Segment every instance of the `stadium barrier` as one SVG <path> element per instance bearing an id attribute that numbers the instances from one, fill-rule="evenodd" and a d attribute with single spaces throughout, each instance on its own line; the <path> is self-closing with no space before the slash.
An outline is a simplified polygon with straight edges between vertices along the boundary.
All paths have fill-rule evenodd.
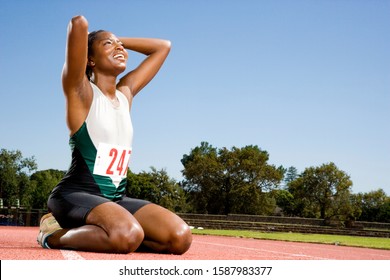
<path id="1" fill-rule="evenodd" d="M 321 219 L 314 219 L 291 217 L 268 216 L 246 215 L 231 214 L 225 215 L 193 214 L 183 213 L 178 213 L 178 215 L 190 225 L 196 228 L 219 229 L 226 229 L 249 230 L 268 232 L 287 232 L 306 233 L 333 234 L 359 236 L 383 237 L 388 238 L 390 237 L 390 223 L 355 222 L 354 227 L 343 227 L 338 224 L 333 225 L 325 222 Z"/>

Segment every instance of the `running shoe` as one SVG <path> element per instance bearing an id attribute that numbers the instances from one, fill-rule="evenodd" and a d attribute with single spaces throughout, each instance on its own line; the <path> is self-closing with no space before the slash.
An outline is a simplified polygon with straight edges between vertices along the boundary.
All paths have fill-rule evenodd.
<path id="1" fill-rule="evenodd" d="M 40 223 L 40 231 L 37 237 L 37 242 L 44 248 L 50 249 L 50 248 L 47 243 L 47 238 L 55 232 L 62 229 L 61 227 L 55 218 L 52 214 L 53 213 L 48 213 L 41 218 Z"/>

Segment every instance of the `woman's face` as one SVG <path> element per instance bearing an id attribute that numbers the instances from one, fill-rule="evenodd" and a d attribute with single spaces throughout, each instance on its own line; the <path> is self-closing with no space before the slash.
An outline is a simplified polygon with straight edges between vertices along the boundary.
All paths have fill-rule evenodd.
<path id="1" fill-rule="evenodd" d="M 98 34 L 98 35 L 92 46 L 93 50 L 93 55 L 89 59 L 90 65 L 93 65 L 93 72 L 99 71 L 107 74 L 118 75 L 126 69 L 126 65 L 128 57 L 128 53 L 119 40 L 115 35 L 109 32 L 102 32 Z"/>

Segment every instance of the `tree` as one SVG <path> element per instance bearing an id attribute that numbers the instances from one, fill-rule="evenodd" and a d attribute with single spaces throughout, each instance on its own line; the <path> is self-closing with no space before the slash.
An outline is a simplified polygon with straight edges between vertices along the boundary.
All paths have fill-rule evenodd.
<path id="1" fill-rule="evenodd" d="M 215 185 L 217 179 L 212 177 L 212 175 L 217 176 L 221 168 L 217 159 L 217 149 L 213 147 L 206 142 L 202 142 L 200 146 L 193 149 L 189 155 L 185 154 L 181 161 L 185 168 L 182 172 L 187 179 L 188 180 L 183 180 L 182 185 L 185 190 L 189 193 L 191 206 L 194 212 L 201 213 L 208 213 L 206 212 L 214 213 L 219 212 L 219 210 L 222 206 L 221 199 L 212 200 L 210 197 L 217 197 L 219 196 L 217 184 Z"/>
<path id="2" fill-rule="evenodd" d="M 294 212 L 296 208 L 294 203 L 295 203 L 293 195 L 287 190 L 283 189 L 279 190 L 277 190 L 273 191 L 273 197 L 275 197 L 276 203 L 278 207 L 282 210 L 282 214 L 285 215 L 290 216 L 294 216 Z"/>
<path id="3" fill-rule="evenodd" d="M 297 168 L 296 168 L 292 166 L 290 167 L 286 170 L 286 171 L 284 179 L 285 184 L 288 185 L 290 182 L 294 180 L 299 176 Z"/>
<path id="4" fill-rule="evenodd" d="M 49 195 L 51 191 L 59 182 L 62 179 L 66 172 L 64 171 L 50 169 L 48 170 L 38 171 L 30 176 L 30 183 L 28 187 L 24 193 L 22 197 L 22 203 L 25 207 L 29 208 L 40 209 L 47 209 L 47 200 Z"/>
<path id="5" fill-rule="evenodd" d="M 183 174 L 185 178 L 183 185 L 186 191 L 190 192 L 190 201 L 194 208 L 195 212 L 202 213 L 224 214 L 233 213 L 256 214 L 272 212 L 276 202 L 266 193 L 277 187 L 283 177 L 284 171 L 283 167 L 278 168 L 272 165 L 267 164 L 269 157 L 268 153 L 252 145 L 241 148 L 234 147 L 229 150 L 225 148 L 218 149 L 213 147 L 207 142 L 201 142 L 201 145 L 191 150 L 190 154 L 185 154 L 181 161 L 184 167 Z"/>
<path id="6" fill-rule="evenodd" d="M 127 182 L 127 196 L 147 200 L 157 204 L 175 212 L 186 212 L 186 206 L 185 195 L 184 191 L 176 181 L 168 176 L 168 175 L 165 169 L 159 170 L 151 166 L 151 172 L 146 172 L 144 171 L 137 174 L 128 171 Z"/>
<path id="7" fill-rule="evenodd" d="M 33 171 L 37 169 L 37 165 L 34 157 L 27 158 L 23 158 L 22 154 L 19 150 L 13 151 L 9 151 L 5 149 L 1 149 L 0 154 L 0 196 L 3 200 L 4 206 L 9 207 L 16 204 L 20 199 L 25 190 L 28 186 L 29 182 L 29 178 L 28 173 Z"/>
<path id="8" fill-rule="evenodd" d="M 361 193 L 357 194 L 357 199 L 361 213 L 359 220 L 373 222 L 390 222 L 390 197 L 387 196 L 383 189 L 380 189 L 366 193 Z"/>
<path id="9" fill-rule="evenodd" d="M 385 201 L 381 206 L 378 215 L 378 220 L 376 221 L 386 223 L 390 223 L 390 197 L 387 197 Z"/>
<path id="10" fill-rule="evenodd" d="M 324 164 L 318 167 L 314 167 L 306 168 L 304 172 L 296 179 L 290 182 L 288 186 L 288 190 L 294 196 L 295 212 L 305 217 L 314 217 L 328 220 L 332 218 L 345 219 L 350 216 L 353 210 L 350 201 L 350 190 L 352 183 L 349 176 L 344 172 L 338 169 L 334 163 L 327 164 Z"/>

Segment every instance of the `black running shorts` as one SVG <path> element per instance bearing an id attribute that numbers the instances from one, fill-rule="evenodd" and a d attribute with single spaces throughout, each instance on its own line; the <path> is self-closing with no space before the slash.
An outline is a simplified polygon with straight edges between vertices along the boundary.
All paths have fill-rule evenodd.
<path id="1" fill-rule="evenodd" d="M 149 201 L 126 197 L 125 195 L 114 201 L 108 199 L 100 195 L 79 191 L 70 191 L 65 188 L 60 188 L 52 192 L 48 200 L 48 209 L 54 216 L 61 226 L 63 228 L 73 228 L 82 226 L 86 224 L 86 218 L 90 211 L 95 207 L 106 202 L 114 202 L 128 210 L 131 214 L 135 214 L 140 208 L 150 203 Z"/>

